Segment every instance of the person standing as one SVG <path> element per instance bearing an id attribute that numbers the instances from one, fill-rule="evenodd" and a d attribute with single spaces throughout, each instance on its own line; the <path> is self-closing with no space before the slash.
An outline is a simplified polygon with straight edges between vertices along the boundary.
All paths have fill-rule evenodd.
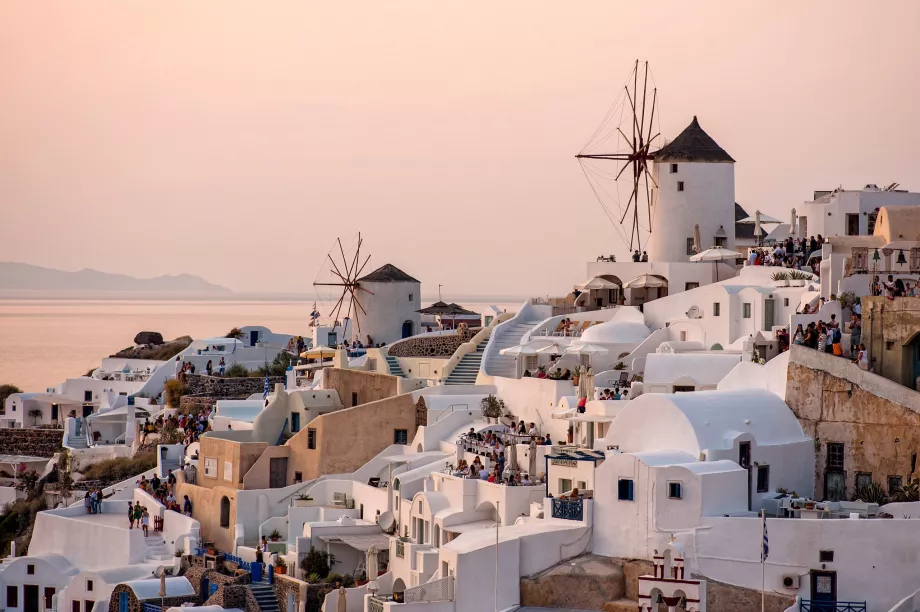
<path id="1" fill-rule="evenodd" d="M 149 513 L 146 507 L 143 507 L 141 514 L 141 523 L 145 538 L 148 537 L 149 521 Z"/>
<path id="2" fill-rule="evenodd" d="M 224 376 L 226 363 L 224 357 L 221 357 L 219 361 L 218 367 L 219 369 L 219 374 L 222 378 Z"/>
<path id="3" fill-rule="evenodd" d="M 133 504 L 129 501 L 128 504 L 128 513 L 129 525 L 129 529 L 134 529 L 134 508 Z"/>

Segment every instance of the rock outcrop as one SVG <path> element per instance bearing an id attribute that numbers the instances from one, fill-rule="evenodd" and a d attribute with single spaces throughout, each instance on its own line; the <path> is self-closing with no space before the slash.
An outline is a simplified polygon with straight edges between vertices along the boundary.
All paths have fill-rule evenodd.
<path id="1" fill-rule="evenodd" d="M 164 342 L 163 337 L 159 332 L 143 331 L 135 335 L 134 342 L 137 345 L 162 345 Z"/>

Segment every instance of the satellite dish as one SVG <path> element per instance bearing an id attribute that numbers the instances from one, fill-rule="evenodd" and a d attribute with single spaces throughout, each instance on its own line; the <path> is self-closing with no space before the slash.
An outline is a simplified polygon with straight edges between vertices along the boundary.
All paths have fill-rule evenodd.
<path id="1" fill-rule="evenodd" d="M 698 306 L 694 305 L 689 308 L 686 314 L 687 314 L 688 318 L 695 319 L 701 318 L 701 312 Z"/>
<path id="2" fill-rule="evenodd" d="M 377 523 L 380 528 L 385 531 L 389 531 L 395 527 L 395 518 L 393 512 L 388 510 L 380 514 L 377 518 Z"/>

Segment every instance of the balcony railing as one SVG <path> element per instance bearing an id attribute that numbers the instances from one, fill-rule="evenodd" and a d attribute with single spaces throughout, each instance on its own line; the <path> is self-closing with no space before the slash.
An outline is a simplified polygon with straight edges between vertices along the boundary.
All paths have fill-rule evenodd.
<path id="1" fill-rule="evenodd" d="M 552 501 L 552 517 L 557 518 L 571 520 L 582 521 L 584 513 L 583 503 L 583 499 L 573 500 L 554 499 Z"/>
<path id="2" fill-rule="evenodd" d="M 396 556 L 401 558 L 405 556 L 405 545 L 403 541 L 397 539 L 396 546 Z"/>
<path id="3" fill-rule="evenodd" d="M 867 607 L 866 602 L 831 601 L 801 600 L 799 608 L 800 612 L 867 612 Z"/>
<path id="4" fill-rule="evenodd" d="M 454 576 L 450 576 L 407 589 L 404 593 L 404 599 L 405 603 L 450 601 L 454 601 Z"/>
<path id="5" fill-rule="evenodd" d="M 368 603 L 368 612 L 383 612 L 384 608 L 385 600 L 374 597 L 370 597 Z"/>

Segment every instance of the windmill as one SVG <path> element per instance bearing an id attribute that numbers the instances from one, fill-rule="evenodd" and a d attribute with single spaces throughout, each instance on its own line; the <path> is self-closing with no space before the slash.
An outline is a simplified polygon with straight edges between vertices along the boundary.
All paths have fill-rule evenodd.
<path id="1" fill-rule="evenodd" d="M 341 294 L 329 313 L 334 322 L 342 321 L 343 326 L 347 325 L 346 321 L 350 321 L 354 310 L 354 320 L 356 329 L 360 332 L 360 317 L 359 312 L 366 315 L 366 311 L 362 305 L 359 297 L 360 291 L 372 295 L 373 293 L 361 287 L 358 280 L 370 259 L 370 254 L 362 262 L 361 255 L 361 248 L 363 241 L 359 232 L 353 254 L 349 251 L 347 256 L 341 238 L 337 238 L 337 251 L 335 244 L 327 256 L 331 267 L 328 271 L 331 279 L 327 282 L 314 281 L 314 287 L 320 287 L 341 288 Z M 345 319 L 340 319 L 340 315 L 348 302 Z"/>
<path id="2" fill-rule="evenodd" d="M 654 187 L 658 186 L 649 169 L 649 163 L 654 157 L 651 149 L 661 131 L 655 127 L 657 104 L 657 89 L 653 84 L 649 92 L 649 62 L 640 63 L 637 59 L 633 70 L 607 114 L 589 141 L 576 157 L 595 195 L 624 242 L 628 243 L 630 251 L 640 250 L 651 229 Z M 596 165 L 595 160 L 617 161 L 616 174 Z M 621 203 L 620 190 L 622 186 L 629 194 L 625 204 Z M 610 200 L 617 210 L 611 210 L 604 200 Z"/>

